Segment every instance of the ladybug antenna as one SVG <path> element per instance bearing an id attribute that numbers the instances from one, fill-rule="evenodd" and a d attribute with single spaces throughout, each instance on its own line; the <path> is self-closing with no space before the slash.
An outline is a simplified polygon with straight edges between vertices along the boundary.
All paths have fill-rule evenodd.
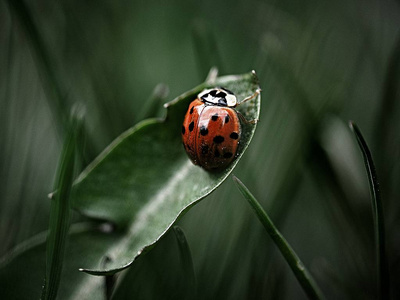
<path id="1" fill-rule="evenodd" d="M 259 88 L 257 88 L 254 94 L 245 98 L 240 102 L 235 106 L 237 106 L 241 105 L 241 104 L 253 99 L 258 96 L 261 92 L 262 90 Z"/>

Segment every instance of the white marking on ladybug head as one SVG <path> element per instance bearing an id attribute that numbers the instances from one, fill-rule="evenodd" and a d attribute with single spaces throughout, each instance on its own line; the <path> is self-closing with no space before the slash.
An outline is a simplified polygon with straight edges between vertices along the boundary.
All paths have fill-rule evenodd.
<path id="1" fill-rule="evenodd" d="M 236 96 L 232 94 L 228 94 L 226 97 L 227 102 L 227 106 L 230 107 L 235 107 L 237 105 L 237 101 Z"/>
<path id="2" fill-rule="evenodd" d="M 203 90 L 199 95 L 198 93 L 198 98 L 202 101 L 208 103 L 221 106 L 235 107 L 237 104 L 237 100 L 235 95 L 230 91 L 226 89 L 222 88 L 215 88 L 211 89 L 207 89 Z"/>

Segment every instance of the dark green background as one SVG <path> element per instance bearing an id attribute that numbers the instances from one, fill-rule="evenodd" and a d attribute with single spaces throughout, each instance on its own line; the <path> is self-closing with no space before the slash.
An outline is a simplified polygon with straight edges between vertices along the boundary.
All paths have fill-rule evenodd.
<path id="1" fill-rule="evenodd" d="M 221 74 L 241 74 L 256 69 L 263 90 L 260 121 L 253 141 L 234 172 L 261 202 L 313 275 L 329 299 L 366 299 L 375 297 L 375 266 L 372 219 L 368 185 L 361 154 L 346 122 L 351 119 L 359 125 L 372 151 L 381 185 L 387 232 L 387 248 L 393 297 L 399 296 L 399 221 L 400 137 L 399 132 L 400 6 L 399 1 L 219 1 L 25 1 L 40 35 L 55 79 L 61 83 L 62 102 L 57 102 L 48 88 L 45 69 L 19 16 L 11 12 L 5 0 L 0 2 L 0 255 L 4 255 L 19 243 L 47 228 L 50 204 L 46 195 L 52 188 L 62 142 L 62 125 L 73 103 L 80 102 L 86 107 L 86 139 L 82 168 L 119 134 L 139 121 L 139 114 L 157 83 L 166 83 L 170 91 L 167 101 L 201 83 L 212 65 L 217 65 Z M 179 222 L 191 247 L 200 294 L 208 299 L 258 299 L 263 298 L 300 299 L 305 297 L 296 280 L 232 181 L 228 179 L 219 189 L 187 213 Z M 130 270 L 116 293 L 116 298 L 158 299 L 182 297 L 186 285 L 174 236 L 169 234 Z M 14 272 L 30 272 L 30 267 L 26 266 Z"/>

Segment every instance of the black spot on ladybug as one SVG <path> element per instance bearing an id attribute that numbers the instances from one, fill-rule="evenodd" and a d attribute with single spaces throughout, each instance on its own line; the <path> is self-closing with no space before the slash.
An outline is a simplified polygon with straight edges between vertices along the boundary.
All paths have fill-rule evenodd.
<path id="1" fill-rule="evenodd" d="M 230 135 L 230 138 L 235 140 L 239 138 L 239 137 L 238 133 L 234 132 L 233 131 Z"/>
<path id="2" fill-rule="evenodd" d="M 218 119 L 218 113 L 217 113 L 215 114 L 211 117 L 212 122 L 213 121 L 217 121 Z"/>
<path id="3" fill-rule="evenodd" d="M 220 93 L 216 94 L 216 98 L 217 97 L 225 98 L 226 97 L 226 93 L 222 92 L 218 92 Z"/>
<path id="4" fill-rule="evenodd" d="M 224 141 L 224 137 L 223 137 L 219 135 L 217 136 L 215 136 L 213 140 L 215 142 L 213 143 L 219 144 L 223 142 Z"/>
<path id="5" fill-rule="evenodd" d="M 208 134 L 208 130 L 207 127 L 203 126 L 201 126 L 200 129 L 200 133 L 203 137 L 204 136 Z"/>
<path id="6" fill-rule="evenodd" d="M 182 126 L 182 134 L 185 134 L 185 128 L 186 127 Z"/>
<path id="7" fill-rule="evenodd" d="M 215 149 L 214 155 L 216 156 L 214 157 L 218 157 L 216 158 L 220 157 L 220 153 L 219 153 L 218 149 Z"/>
<path id="8" fill-rule="evenodd" d="M 228 123 L 230 121 L 230 117 L 231 116 L 227 115 L 225 117 L 225 123 Z"/>
<path id="9" fill-rule="evenodd" d="M 230 158 L 234 155 L 230 152 L 225 152 L 227 153 L 224 153 L 223 157 L 226 158 Z"/>
<path id="10" fill-rule="evenodd" d="M 192 114 L 194 109 L 194 106 L 192 106 L 190 110 L 190 114 Z"/>
<path id="11" fill-rule="evenodd" d="M 209 150 L 209 146 L 205 144 L 202 144 L 201 147 L 201 152 L 203 155 L 207 154 Z"/>
<path id="12" fill-rule="evenodd" d="M 214 97 L 216 96 L 217 90 L 213 90 L 209 92 L 210 95 Z"/>
<path id="13" fill-rule="evenodd" d="M 229 94 L 233 95 L 234 93 L 229 90 L 225 88 L 222 88 L 223 90 Z"/>
<path id="14" fill-rule="evenodd" d="M 189 131 L 192 132 L 194 128 L 194 122 L 192 121 L 189 125 Z"/>

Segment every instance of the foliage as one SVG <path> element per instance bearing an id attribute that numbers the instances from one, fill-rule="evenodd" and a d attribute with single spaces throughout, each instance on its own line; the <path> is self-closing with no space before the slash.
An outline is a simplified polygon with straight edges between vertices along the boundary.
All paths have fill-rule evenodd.
<path id="1" fill-rule="evenodd" d="M 398 1 L 272 1 L 234 1 L 228 5 L 221 2 L 176 1 L 171 6 L 160 2 L 80 1 L 11 1 L 0 1 L 0 176 L 3 188 L 0 198 L 0 255 L 4 267 L 0 269 L 0 298 L 39 298 L 45 272 L 45 231 L 49 225 L 50 202 L 45 195 L 51 192 L 65 134 L 69 111 L 74 103 L 80 103 L 87 108 L 76 166 L 79 174 L 114 140 L 138 123 L 145 129 L 160 124 L 157 120 L 138 122 L 149 117 L 164 118 L 161 104 L 197 86 L 211 67 L 216 66 L 223 74 L 243 74 L 255 68 L 260 81 L 263 102 L 256 131 L 250 145 L 235 167 L 235 174 L 243 180 L 294 249 L 328 298 L 353 299 L 374 299 L 378 296 L 375 230 L 368 185 L 361 153 L 346 124 L 349 119 L 355 120 L 361 129 L 374 159 L 380 186 L 385 228 L 387 262 L 390 281 L 390 298 L 399 298 L 400 275 L 398 247 L 400 178 L 399 139 L 400 10 Z M 299 284 L 284 260 L 265 236 L 265 232 L 232 182 L 227 180 L 175 222 L 185 233 L 190 248 L 198 295 L 206 299 L 237 299 L 260 298 L 298 299 L 304 297 Z M 111 294 L 114 299 L 177 299 L 185 297 L 191 276 L 184 275 L 182 256 L 174 234 L 167 231 L 150 252 L 140 256 L 128 269 L 106 278 L 77 271 L 81 267 L 108 270 L 118 261 L 106 249 L 128 237 L 129 209 L 117 216 L 113 209 L 94 210 L 88 197 L 85 201 L 75 198 L 73 204 L 79 211 L 73 213 L 58 298 L 101 299 Z M 178 103 L 176 114 L 183 113 L 188 98 Z M 161 170 L 175 175 L 178 165 L 173 163 L 171 169 Z M 176 160 L 184 159 L 184 153 L 180 153 Z M 26 290 L 37 292 L 27 296 Z"/>

